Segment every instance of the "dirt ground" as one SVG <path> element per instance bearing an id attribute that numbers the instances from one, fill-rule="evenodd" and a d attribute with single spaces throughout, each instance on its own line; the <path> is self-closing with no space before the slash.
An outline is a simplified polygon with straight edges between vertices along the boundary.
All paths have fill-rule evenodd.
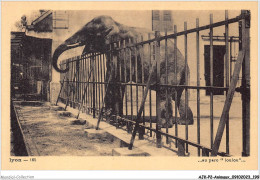
<path id="1" fill-rule="evenodd" d="M 233 156 L 241 156 L 242 150 L 242 103 L 240 94 L 236 93 L 233 99 L 229 114 L 229 153 Z M 204 92 L 201 92 L 200 107 L 200 144 L 205 146 L 210 147 L 210 97 L 202 94 Z M 216 134 L 219 123 L 220 118 L 223 110 L 225 99 L 225 95 L 220 95 L 218 96 L 214 96 L 213 103 L 213 138 L 214 139 Z M 197 142 L 197 105 L 196 94 L 192 94 L 194 96 L 189 98 L 189 105 L 193 113 L 194 119 L 194 124 L 188 126 L 188 138 L 190 141 Z M 226 153 L 226 128 L 225 128 L 219 150 Z M 156 98 L 155 100 L 156 94 L 152 90 L 152 116 L 156 116 Z M 178 136 L 185 139 L 185 125 L 178 125 Z M 197 148 L 189 146 L 190 156 L 197 156 Z M 149 116 L 150 112 L 149 107 L 149 101 L 146 101 L 145 111 L 145 115 Z M 175 126 L 169 129 L 169 134 L 175 135 Z M 137 113 L 136 105 L 136 101 L 133 102 L 134 107 L 133 114 L 136 115 Z M 128 113 L 131 112 L 131 105 L 128 101 Z M 173 115 L 175 115 L 175 102 L 173 101 Z M 145 126 L 150 126 L 147 122 Z M 139 108 L 140 106 L 140 97 L 139 99 Z M 165 132 L 167 130 L 163 129 L 161 130 Z M 153 124 L 154 129 L 156 124 Z M 175 144 L 171 145 L 175 147 Z M 146 98 L 149 99 L 149 96 Z"/>
<path id="2" fill-rule="evenodd" d="M 22 127 L 24 132 L 29 134 L 41 157 L 42 156 L 106 156 L 112 156 L 112 148 L 118 148 L 118 145 L 112 142 L 110 138 L 104 138 L 100 139 L 96 138 L 92 139 L 87 137 L 84 133 L 84 128 L 86 128 L 86 125 L 71 125 L 71 120 L 74 118 L 64 117 L 60 117 L 54 110 L 50 110 L 49 106 L 38 107 L 28 106 L 22 106 L 19 115 L 22 115 L 21 121 Z"/>
<path id="3" fill-rule="evenodd" d="M 22 106 L 20 112 L 22 116 L 21 124 L 25 132 L 29 133 L 40 155 L 47 156 L 45 155 L 60 156 L 69 156 L 73 155 L 78 156 L 112 156 L 112 148 L 118 148 L 118 144 L 111 142 L 111 139 L 96 139 L 98 138 L 90 139 L 84 133 L 85 125 L 71 125 L 71 121 L 74 118 L 62 117 L 58 116 L 57 112 L 53 110 L 50 110 L 50 106 L 45 106 L 40 107 L 26 106 Z M 230 111 L 230 129 L 229 146 L 231 156 L 241 156 L 242 148 L 242 108 L 240 96 L 235 96 Z M 200 144 L 210 147 L 210 112 L 209 97 L 201 97 L 200 112 Z M 214 128 L 213 133 L 215 138 L 221 114 L 223 109 L 225 97 L 223 96 L 214 96 Z M 197 142 L 197 104 L 196 100 L 190 100 L 189 103 L 194 115 L 194 124 L 189 126 L 189 132 L 188 139 L 194 142 Z M 178 136 L 185 139 L 185 125 L 178 125 Z M 226 150 L 226 132 L 224 131 L 223 137 L 221 142 L 220 151 L 225 152 Z M 197 149 L 189 145 L 189 154 L 192 156 L 197 156 Z M 155 101 L 152 102 L 152 115 L 155 116 Z M 175 135 L 175 126 L 169 129 L 170 134 Z M 145 106 L 146 115 L 149 116 L 149 106 Z M 175 146 L 175 140 L 169 145 L 174 148 Z M 136 114 L 136 107 L 133 112 Z M 137 105 L 135 101 L 133 105 Z M 131 112 L 129 108 L 127 112 Z M 149 126 L 148 122 L 145 126 Z M 163 141 L 165 145 L 165 137 Z M 153 125 L 155 127 L 154 122 Z"/>

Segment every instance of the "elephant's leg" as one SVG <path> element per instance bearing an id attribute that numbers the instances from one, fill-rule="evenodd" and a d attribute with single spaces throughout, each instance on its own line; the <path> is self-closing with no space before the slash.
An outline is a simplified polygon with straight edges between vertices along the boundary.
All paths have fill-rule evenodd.
<path id="1" fill-rule="evenodd" d="M 113 91 L 112 103 L 114 104 L 114 111 L 113 113 L 117 115 L 122 116 L 123 114 L 123 102 L 124 90 L 125 88 L 119 85 L 115 85 L 117 86 L 114 86 Z"/>
<path id="2" fill-rule="evenodd" d="M 109 113 L 106 115 L 117 115 L 122 116 L 123 114 L 123 98 L 125 89 L 126 88 L 118 85 L 113 84 L 117 81 L 114 81 L 109 84 L 108 84 L 105 97 L 105 103 L 106 111 Z"/>
<path id="3" fill-rule="evenodd" d="M 178 124 L 186 125 L 184 124 L 186 124 L 186 120 L 187 120 L 189 125 L 193 124 L 194 122 L 193 118 L 193 114 L 189 106 L 187 106 L 187 117 L 186 119 L 185 108 L 185 93 L 182 88 L 182 90 L 177 91 L 177 106 L 179 111 L 180 117 L 179 122 L 178 120 Z"/>
<path id="4" fill-rule="evenodd" d="M 171 96 L 169 91 L 168 93 L 168 97 L 166 97 L 166 90 L 161 90 L 160 93 L 160 106 L 161 114 L 161 118 L 159 122 L 160 125 L 161 123 L 161 127 L 164 128 L 166 127 L 166 124 L 168 124 L 168 126 L 170 129 L 173 125 L 173 123 L 174 117 L 173 119 L 172 102 L 172 96 Z M 167 114 L 167 109 L 168 111 L 168 117 Z M 168 98 L 168 103 L 167 101 Z"/>

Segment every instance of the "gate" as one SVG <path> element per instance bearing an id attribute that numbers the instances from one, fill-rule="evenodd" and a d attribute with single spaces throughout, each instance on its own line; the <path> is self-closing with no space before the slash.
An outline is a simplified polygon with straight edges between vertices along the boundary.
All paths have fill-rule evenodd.
<path id="1" fill-rule="evenodd" d="M 197 156 L 214 156 L 218 155 L 223 156 L 229 156 L 229 149 L 230 145 L 229 136 L 229 112 L 234 93 L 241 93 L 242 99 L 242 156 L 250 156 L 250 44 L 249 40 L 250 20 L 250 12 L 242 10 L 240 15 L 231 19 L 228 18 L 228 11 L 225 12 L 225 20 L 219 22 L 213 23 L 213 15 L 210 15 L 210 24 L 203 26 L 199 26 L 199 19 L 196 19 L 196 28 L 191 29 L 187 29 L 187 23 L 184 21 L 184 31 L 177 32 L 177 27 L 174 25 L 174 33 L 160 36 L 157 31 L 152 39 L 150 34 L 147 40 L 135 41 L 133 44 L 130 39 L 119 40 L 114 39 L 110 46 L 110 50 L 103 54 L 95 52 L 89 54 L 85 54 L 65 60 L 60 63 L 61 68 L 69 67 L 69 72 L 60 75 L 61 83 L 60 93 L 57 102 L 60 100 L 65 104 L 74 108 L 78 108 L 78 112 L 90 114 L 98 119 L 97 130 L 99 125 L 100 121 L 107 120 L 119 128 L 125 129 L 127 132 L 132 134 L 129 149 L 133 147 L 136 134 L 142 139 L 146 136 L 151 136 L 156 135 L 156 143 L 158 148 L 161 148 L 164 137 L 167 145 L 173 143 L 178 150 L 178 156 L 186 156 L 190 147 L 197 147 Z M 183 87 L 185 98 L 185 117 L 187 118 L 187 110 L 189 103 L 188 99 L 189 93 L 188 91 L 192 89 L 196 91 L 196 105 L 197 109 L 196 116 L 196 132 L 191 132 L 197 136 L 197 141 L 193 141 L 189 140 L 189 126 L 187 120 L 184 127 L 185 134 L 184 138 L 179 136 L 178 131 L 181 127 L 178 123 L 177 103 L 175 103 L 175 114 L 174 118 L 176 123 L 173 128 L 168 127 L 167 122 L 165 129 L 160 127 L 159 123 L 161 109 L 159 92 L 162 87 L 166 89 L 166 97 L 174 93 L 177 100 L 177 90 Z M 168 67 L 168 61 L 169 51 L 168 44 L 171 38 L 174 42 L 174 52 L 177 52 L 177 43 L 179 44 L 178 37 L 184 37 L 185 81 L 185 85 L 173 85 L 168 82 L 168 77 L 169 73 L 166 67 L 166 78 L 163 84 L 158 77 L 161 75 L 160 68 L 157 68 L 161 60 L 160 55 L 164 52 L 165 58 L 165 66 Z M 218 27 L 224 27 L 225 57 L 224 65 L 225 71 L 225 83 L 224 87 L 214 86 L 213 81 L 213 30 Z M 201 86 L 200 81 L 201 76 L 200 69 L 201 58 L 200 55 L 200 31 L 209 30 L 209 39 L 210 43 L 209 48 L 209 72 L 210 84 L 206 86 Z M 209 145 L 205 145 L 201 144 L 201 100 L 200 93 L 203 89 L 209 92 L 210 99 L 209 133 L 210 140 Z M 188 84 L 188 35 L 196 33 L 196 56 L 197 72 L 196 77 L 197 81 L 196 86 Z M 107 114 L 112 113 L 105 111 L 104 99 L 106 98 L 108 86 L 121 89 L 119 91 L 115 90 L 116 94 L 123 99 L 118 108 L 122 111 L 122 113 L 112 114 L 108 119 Z M 231 67 L 233 60 L 230 56 L 231 41 L 229 39 L 229 24 L 237 23 L 239 26 L 239 53 L 233 69 Z M 213 130 L 216 123 L 214 125 L 214 103 L 213 99 L 214 91 L 221 92 L 225 92 L 226 98 L 218 126 L 215 137 Z M 139 65 L 137 52 L 140 48 L 140 57 L 146 47 L 150 55 L 149 60 L 150 64 L 148 80 L 145 83 L 145 74 L 143 60 Z M 224 152 L 219 151 L 220 143 L 225 129 L 226 151 Z M 237 87 L 241 66 L 242 68 L 242 82 L 240 87 Z M 130 66 L 130 81 L 127 82 L 128 72 L 123 68 L 127 69 L 126 65 Z M 175 53 L 175 67 L 172 71 L 177 73 L 177 53 Z M 165 43 L 165 51 L 160 53 L 160 43 Z M 166 121 L 169 121 L 169 113 L 166 109 Z M 157 84 L 150 83 L 155 76 Z M 131 62 L 131 52 L 136 62 Z M 156 89 L 156 96 L 151 89 L 151 86 Z M 107 62 L 109 56 L 110 62 Z M 174 81 L 177 82 L 177 76 Z"/>

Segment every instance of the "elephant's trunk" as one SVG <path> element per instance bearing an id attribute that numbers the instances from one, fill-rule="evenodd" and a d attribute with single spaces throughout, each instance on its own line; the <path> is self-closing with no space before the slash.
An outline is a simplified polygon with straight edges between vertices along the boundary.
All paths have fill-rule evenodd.
<path id="1" fill-rule="evenodd" d="M 56 49 L 53 55 L 52 62 L 54 69 L 58 72 L 62 73 L 66 73 L 69 69 L 67 66 L 66 69 L 61 69 L 59 68 L 57 62 L 58 64 L 58 59 L 61 54 L 65 51 L 70 49 L 75 48 L 79 46 L 82 46 L 80 45 L 82 44 L 78 43 L 71 45 L 67 45 L 63 43 L 64 44 L 59 45 Z"/>

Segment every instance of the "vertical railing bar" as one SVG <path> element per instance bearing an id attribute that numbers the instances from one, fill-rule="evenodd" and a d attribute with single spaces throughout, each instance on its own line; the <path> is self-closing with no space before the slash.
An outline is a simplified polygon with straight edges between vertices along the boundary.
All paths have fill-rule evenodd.
<path id="1" fill-rule="evenodd" d="M 136 99 L 136 116 L 138 113 L 138 109 L 139 111 L 138 106 L 138 93 L 139 95 L 138 90 L 139 90 L 138 85 L 139 81 L 138 83 L 138 47 L 136 46 L 134 47 L 135 59 L 135 77 L 136 87 L 135 85 L 136 91 L 136 95 L 135 93 Z M 142 139 L 140 131 L 141 128 L 138 128 L 139 135 L 139 139 Z M 135 43 L 139 42 L 138 41 L 137 37 L 135 40 Z"/>
<path id="2" fill-rule="evenodd" d="M 69 72 L 70 71 L 66 72 L 64 76 L 65 76 L 65 88 L 63 94 L 64 100 L 63 101 L 65 104 L 65 101 L 68 89 L 68 76 Z M 69 59 L 67 59 L 66 63 L 66 67 L 70 68 L 69 67 Z"/>
<path id="3" fill-rule="evenodd" d="M 138 51 L 137 53 L 137 48 L 135 45 L 134 49 L 135 57 L 135 75 L 136 87 L 135 85 L 136 89 L 136 114 L 138 114 L 138 61 L 137 63 L 138 59 L 138 56 L 137 58 L 138 54 L 137 55 Z M 137 43 L 137 37 L 135 40 L 135 43 Z"/>
<path id="4" fill-rule="evenodd" d="M 210 31 L 210 85 L 212 88 L 214 84 L 213 83 L 213 29 L 211 26 Z M 213 146 L 213 91 L 211 88 L 210 93 L 210 143 L 212 149 Z M 213 24 L 213 14 L 210 14 L 210 24 Z"/>
<path id="5" fill-rule="evenodd" d="M 90 81 L 89 81 L 87 86 L 88 86 L 87 92 L 86 103 L 86 108 L 88 115 L 90 113 L 89 110 L 89 103 L 90 105 L 89 95 L 91 87 L 90 88 L 91 84 L 90 86 Z M 87 72 L 88 75 L 89 73 L 89 57 L 87 57 L 86 60 L 86 64 L 85 64 Z"/>
<path id="6" fill-rule="evenodd" d="M 80 78 L 80 103 L 83 99 L 82 97 L 83 93 L 82 95 L 83 91 L 83 76 L 84 78 L 83 74 L 84 76 L 83 72 L 83 68 L 84 56 L 81 56 L 80 70 L 81 68 L 80 75 L 81 75 Z"/>
<path id="7" fill-rule="evenodd" d="M 144 84 L 144 45 L 141 46 L 140 55 L 141 62 L 142 72 L 142 84 Z M 145 127 L 145 104 L 146 100 L 144 103 L 143 115 L 142 118 L 143 124 Z M 143 99 L 144 95 L 145 90 L 144 92 L 144 86 L 142 86 L 142 97 Z M 145 132 L 145 128 L 143 127 L 141 127 L 142 131 L 142 136 L 143 136 Z M 143 42 L 143 36 L 141 36 L 141 42 Z"/>
<path id="8" fill-rule="evenodd" d="M 177 35 L 174 39 L 174 61 L 175 63 L 174 68 L 175 66 L 174 71 L 175 77 L 174 82 L 175 80 L 175 85 L 178 85 L 177 78 L 177 70 L 178 62 L 177 64 L 178 59 L 177 52 L 178 54 L 177 50 L 178 52 L 177 47 Z M 177 114 L 177 88 L 175 88 L 175 99 L 174 97 L 175 101 L 175 136 L 178 137 L 178 129 Z M 178 26 L 174 25 L 174 32 L 176 35 L 177 31 L 177 27 Z M 178 146 L 178 142 L 176 138 L 175 147 L 177 148 Z"/>
<path id="9" fill-rule="evenodd" d="M 103 63 L 104 75 L 103 73 L 104 77 L 104 81 L 106 78 L 106 73 L 107 69 L 106 62 L 106 57 L 104 53 L 103 55 Z M 105 92 L 105 88 L 106 84 L 104 84 L 104 90 Z"/>
<path id="10" fill-rule="evenodd" d="M 79 84 L 80 86 L 79 82 L 80 70 L 79 72 L 80 64 L 80 57 L 81 56 L 77 57 L 76 66 L 77 75 L 76 82 L 76 98 L 75 107 L 76 105 L 79 101 L 79 92 L 80 94 L 79 89 L 80 91 Z"/>
<path id="11" fill-rule="evenodd" d="M 122 89 L 123 91 L 122 78 L 122 61 L 121 63 L 122 50 L 121 50 L 117 53 L 120 53 L 118 54 L 118 58 L 119 74 L 120 90 L 120 100 L 119 109 L 120 107 L 119 114 L 121 116 L 123 116 L 123 93 Z M 122 47 L 122 45 L 120 39 L 118 42 L 118 47 L 120 50 Z"/>
<path id="12" fill-rule="evenodd" d="M 152 127 L 152 102 L 151 93 L 151 89 L 149 89 L 149 123 L 151 129 Z M 152 64 L 152 62 L 151 64 L 152 58 L 152 54 L 151 43 L 149 43 L 149 72 Z M 148 40 L 149 40 L 151 39 L 150 32 L 148 35 Z M 152 137 L 152 131 L 150 131 L 150 137 Z"/>
<path id="13" fill-rule="evenodd" d="M 126 84 L 127 82 L 127 67 L 126 52 L 127 50 L 125 49 L 126 45 L 126 41 L 124 38 L 123 43 L 123 48 L 124 54 L 123 52 L 124 66 L 124 80 Z M 125 85 L 125 114 L 127 118 L 128 114 L 128 99 L 127 95 L 128 97 L 127 91 L 128 93 L 127 89 L 128 87 L 129 86 Z M 127 128 L 127 132 L 129 133 L 129 123 L 127 120 L 126 124 Z"/>
<path id="14" fill-rule="evenodd" d="M 66 89 L 63 94 L 64 96 L 63 102 L 66 103 L 65 100 L 66 102 L 68 90 L 69 86 L 68 88 L 68 83 L 69 79 L 68 78 L 70 72 L 70 68 L 69 71 L 66 72 L 65 75 L 66 80 L 64 81 L 66 82 L 65 85 L 65 89 Z M 66 66 L 68 69 L 70 65 L 69 64 L 69 58 L 68 60 L 67 58 Z"/>
<path id="15" fill-rule="evenodd" d="M 165 84 L 169 85 L 168 84 L 168 48 L 167 44 L 168 46 L 167 41 L 168 40 L 166 37 L 165 42 L 165 67 L 166 73 Z M 170 120 L 169 117 L 170 119 L 169 114 L 169 110 L 168 105 L 169 107 L 168 87 L 166 87 L 166 132 L 168 135 L 168 130 L 169 132 L 168 127 L 169 129 L 168 124 Z M 166 137 L 166 144 L 169 144 L 169 139 L 167 135 Z M 165 36 L 167 36 L 167 28 L 165 28 Z"/>
<path id="16" fill-rule="evenodd" d="M 87 97 L 86 101 L 87 103 L 86 107 L 87 105 L 87 111 L 89 115 L 91 112 L 89 108 L 91 106 L 92 102 L 92 98 L 90 98 L 91 89 L 92 87 L 91 82 L 92 80 L 88 82 L 88 86 Z M 90 65 L 90 57 L 88 57 L 87 60 L 87 65 L 86 63 L 87 69 L 88 75 L 89 73 L 90 69 L 89 71 Z"/>
<path id="17" fill-rule="evenodd" d="M 67 97 L 68 101 L 68 106 L 70 104 L 71 98 L 71 93 L 70 95 L 71 91 L 72 80 L 73 72 L 73 58 L 71 58 L 70 67 L 71 65 L 70 69 L 71 67 L 69 77 L 69 81 L 68 86 L 69 84 L 69 89 Z M 65 105 L 65 109 L 66 111 L 66 107 Z"/>
<path id="18" fill-rule="evenodd" d="M 161 140 L 161 132 L 160 134 L 161 128 L 161 119 L 160 98 L 160 74 L 161 76 L 160 69 L 160 41 L 155 40 L 155 57 L 157 65 L 156 66 L 156 85 L 157 86 L 156 89 L 156 142 L 158 148 L 160 148 L 162 147 Z M 157 31 L 155 33 L 155 38 L 158 38 L 160 33 L 161 32 Z"/>
<path id="19" fill-rule="evenodd" d="M 82 55 L 80 56 L 79 65 L 79 81 L 78 79 L 79 87 L 79 93 L 78 104 L 78 108 L 79 106 L 80 101 L 81 103 L 81 94 L 82 88 L 81 90 L 82 86 L 82 82 L 81 84 L 82 80 L 81 82 L 82 74 Z"/>
<path id="20" fill-rule="evenodd" d="M 188 56 L 187 51 L 188 53 L 187 40 L 187 33 L 185 33 L 184 37 L 185 53 L 185 85 L 188 86 Z M 188 115 L 187 111 L 188 107 L 188 90 L 186 86 L 185 91 L 185 137 L 187 141 L 188 139 Z M 187 22 L 184 22 L 184 31 L 187 31 Z M 186 143 L 186 153 L 188 153 L 188 143 Z"/>
<path id="21" fill-rule="evenodd" d="M 200 42 L 199 44 L 200 33 L 198 30 L 196 33 L 196 44 L 197 60 L 197 86 L 200 87 Z M 197 92 L 197 143 L 200 144 L 200 90 L 198 87 Z M 196 22 L 196 26 L 198 29 L 199 25 L 199 20 L 197 17 Z M 198 148 L 198 156 L 200 156 L 200 148 Z"/>
<path id="22" fill-rule="evenodd" d="M 76 80 L 76 85 L 75 88 L 76 86 L 75 93 L 75 98 L 74 109 L 76 106 L 78 101 L 79 95 L 79 64 L 80 60 L 78 56 L 77 59 L 76 63 L 75 61 L 76 65 L 76 75 L 77 73 Z"/>
<path id="23" fill-rule="evenodd" d="M 69 88 L 70 86 L 69 100 L 68 102 L 71 107 L 71 103 L 70 103 L 72 100 L 71 94 L 73 83 L 72 79 L 73 80 L 74 69 L 74 65 L 73 61 L 74 63 L 74 58 L 72 58 L 71 61 L 71 68 L 70 79 L 70 83 Z M 66 108 L 65 109 L 66 111 Z"/>
<path id="24" fill-rule="evenodd" d="M 83 90 L 86 85 L 86 78 L 85 80 L 86 76 L 86 72 L 85 65 L 86 55 L 84 55 L 84 57 L 82 61 L 82 74 L 83 72 L 82 79 L 82 84 L 83 88 L 82 86 L 83 93 L 87 93 L 85 92 L 84 91 L 84 90 Z M 84 98 L 82 94 L 82 104 L 84 107 L 85 103 L 85 96 Z M 85 110 L 83 107 L 83 112 L 85 112 Z M 84 89 L 86 90 L 88 89 Z"/>
<path id="25" fill-rule="evenodd" d="M 100 84 L 101 80 L 100 79 L 100 58 L 99 57 L 101 56 L 97 55 L 98 73 L 97 71 L 98 75 L 98 107 L 99 111 L 97 112 L 102 113 L 101 111 L 100 104 L 100 99 L 101 95 L 100 88 L 101 90 Z"/>
<path id="26" fill-rule="evenodd" d="M 94 53 L 94 57 L 95 67 L 94 65 L 95 73 L 95 115 L 96 117 L 96 112 L 98 112 L 98 106 L 97 108 L 98 104 L 98 83 L 96 82 L 98 82 L 97 67 L 97 55 L 96 57 L 97 53 Z"/>
<path id="27" fill-rule="evenodd" d="M 92 109 L 93 111 L 92 110 L 93 114 L 93 118 L 95 118 L 95 113 L 96 103 L 95 105 L 96 101 L 96 98 L 95 100 L 96 96 L 95 91 L 96 93 L 95 81 L 96 77 L 95 76 L 96 69 L 95 68 L 95 57 L 93 52 L 92 55 L 93 56 L 91 60 L 92 61 L 94 62 L 92 62 L 94 67 L 93 72 L 93 79 L 91 80 L 93 80 L 92 84 L 93 82 L 93 87 L 92 92 L 93 90 L 92 95 L 92 97 L 93 101 L 92 99 L 93 103 Z"/>
<path id="28" fill-rule="evenodd" d="M 232 63 L 233 65 L 232 59 L 233 61 L 232 56 L 232 43 L 233 45 L 232 40 L 234 38 L 230 37 L 230 58 L 229 56 L 230 60 L 230 81 L 231 83 L 232 73 Z"/>
<path id="29" fill-rule="evenodd" d="M 103 67 L 102 69 L 103 65 L 102 63 L 103 61 L 101 53 L 99 56 L 100 62 L 100 74 L 101 72 L 100 77 L 100 82 L 102 83 L 101 86 L 101 101 L 103 102 L 104 101 L 103 86 L 104 79 L 103 78 Z M 104 112 L 99 112 L 102 113 Z"/>
<path id="30" fill-rule="evenodd" d="M 226 87 L 229 88 L 229 44 L 228 43 L 229 39 L 229 26 L 228 22 L 225 26 L 225 45 L 226 49 L 225 58 L 226 76 Z M 227 117 L 226 124 L 226 153 L 229 154 L 229 114 L 228 112 L 226 119 Z M 229 11 L 225 10 L 225 19 L 227 22 L 228 18 L 228 12 Z M 227 89 L 226 93 L 226 97 L 227 97 L 228 91 Z"/>
<path id="31" fill-rule="evenodd" d="M 77 77 L 76 66 L 77 59 L 75 56 L 74 60 L 76 61 L 73 61 L 73 76 L 74 74 L 72 85 L 72 106 L 70 106 L 74 108 L 75 100 L 76 96 L 75 98 L 76 92 L 75 88 L 76 86 Z"/>
<path id="32" fill-rule="evenodd" d="M 132 56 L 131 58 L 132 54 L 130 47 L 129 50 L 130 55 L 129 59 L 130 63 L 129 61 L 130 67 L 130 96 L 131 102 L 130 100 L 131 106 L 131 119 L 133 122 L 133 96 L 132 92 L 133 94 L 132 87 L 132 82 L 133 84 L 132 77 Z M 131 40 L 129 37 L 129 45 L 131 45 Z"/>
<path id="33" fill-rule="evenodd" d="M 63 92 L 62 88 L 63 90 L 64 81 L 63 77 L 64 73 L 60 73 L 60 82 L 59 80 L 60 84 L 60 91 L 57 98 L 55 105 L 57 106 L 58 100 L 59 102 L 59 97 L 62 97 L 62 90 Z M 59 66 L 62 70 L 64 66 L 65 65 L 61 64 L 61 63 L 65 62 L 63 61 L 60 62 Z M 62 80 L 63 78 L 63 82 L 62 84 Z"/>
<path id="34" fill-rule="evenodd" d="M 66 78 L 65 80 L 66 76 L 66 73 L 60 73 L 62 77 L 64 80 L 63 87 L 65 88 L 62 88 L 61 95 L 62 98 L 64 98 L 64 89 L 66 88 L 65 83 L 66 85 Z M 66 68 L 66 64 L 64 64 L 63 63 L 62 68 Z M 65 62 L 64 60 L 63 62 Z M 56 103 L 56 105 L 57 105 L 57 104 Z"/>
<path id="35" fill-rule="evenodd" d="M 74 91 L 73 93 L 74 89 L 73 91 L 74 81 L 75 77 L 73 75 L 75 74 L 74 70 L 75 72 L 74 67 L 75 58 L 73 56 L 71 64 L 72 66 L 71 77 L 70 86 L 69 101 L 70 106 L 72 106 L 73 101 L 74 97 Z M 71 95 L 72 92 L 72 97 Z"/>
<path id="36" fill-rule="evenodd" d="M 242 89 L 243 87 L 242 96 L 242 135 L 243 133 L 242 140 L 243 144 L 242 155 L 246 157 L 250 156 L 250 17 L 250 11 L 246 10 L 241 10 L 241 15 L 242 15 L 247 18 L 242 19 L 240 23 L 241 27 L 240 26 L 241 36 L 241 41 L 239 44 L 239 50 L 245 51 L 244 52 L 244 60 L 242 66 Z"/>

